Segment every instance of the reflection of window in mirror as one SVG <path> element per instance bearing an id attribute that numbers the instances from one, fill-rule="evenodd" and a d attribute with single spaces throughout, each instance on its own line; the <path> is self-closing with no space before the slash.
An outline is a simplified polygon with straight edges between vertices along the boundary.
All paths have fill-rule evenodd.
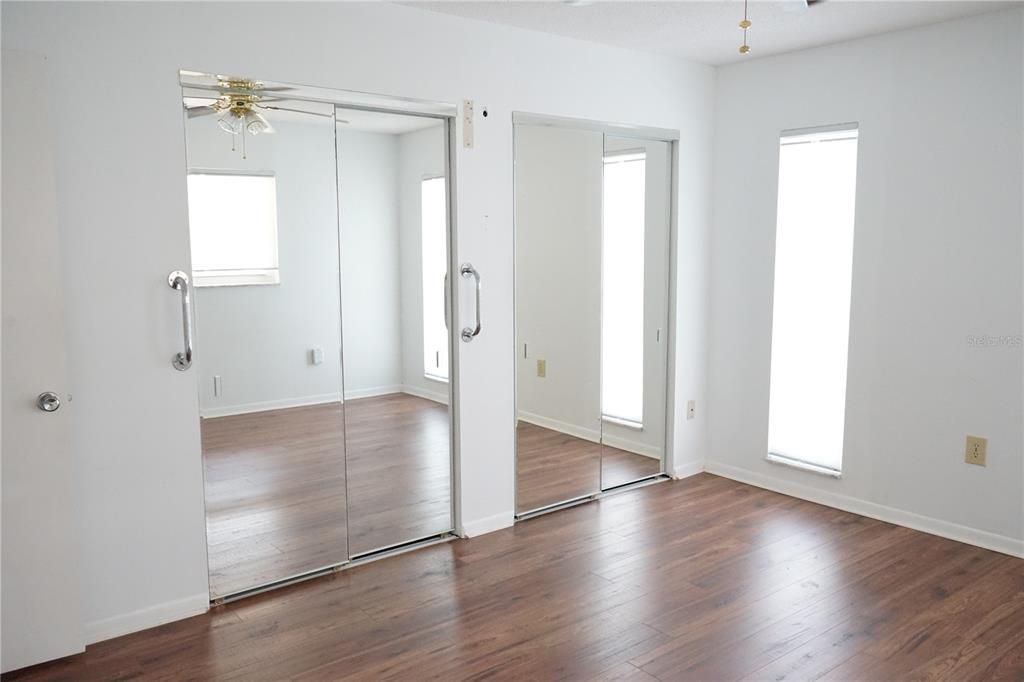
<path id="1" fill-rule="evenodd" d="M 447 272 L 446 241 L 446 190 L 444 176 L 423 179 L 421 186 L 422 281 L 424 375 L 428 378 L 443 381 L 448 381 L 448 336 L 445 324 L 445 294 L 444 279 Z"/>
<path id="2" fill-rule="evenodd" d="M 279 283 L 276 193 L 276 181 L 272 174 L 256 174 L 232 171 L 228 172 L 195 171 L 189 173 L 187 179 L 189 223 L 194 286 L 235 286 Z"/>
<path id="3" fill-rule="evenodd" d="M 634 151 L 606 153 L 604 160 L 602 274 L 602 338 L 601 348 L 602 378 L 602 416 L 604 420 L 637 428 L 643 427 L 644 345 L 644 243 L 645 221 L 645 152 Z"/>

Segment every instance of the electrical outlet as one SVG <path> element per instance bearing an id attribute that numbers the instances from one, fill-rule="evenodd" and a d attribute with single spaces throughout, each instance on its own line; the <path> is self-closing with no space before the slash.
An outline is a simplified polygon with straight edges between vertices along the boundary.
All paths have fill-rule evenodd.
<path id="1" fill-rule="evenodd" d="M 695 418 L 695 400 L 690 400 L 687 404 L 687 412 L 686 417 L 689 421 Z"/>
<path id="2" fill-rule="evenodd" d="M 986 466 L 987 450 L 987 439 L 985 438 L 967 435 L 966 440 L 965 462 L 971 464 L 982 466 Z"/>
<path id="3" fill-rule="evenodd" d="M 543 378 L 546 377 L 546 360 L 542 359 L 538 359 L 536 362 L 536 369 L 537 377 Z"/>

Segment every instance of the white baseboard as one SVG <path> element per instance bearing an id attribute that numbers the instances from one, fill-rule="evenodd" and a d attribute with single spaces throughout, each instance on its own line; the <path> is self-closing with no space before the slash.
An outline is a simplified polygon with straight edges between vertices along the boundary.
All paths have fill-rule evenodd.
<path id="1" fill-rule="evenodd" d="M 410 385 L 402 385 L 399 390 L 410 395 L 430 400 L 446 405 L 448 404 L 448 396 L 447 392 L 433 391 Z"/>
<path id="2" fill-rule="evenodd" d="M 324 404 L 342 401 L 340 393 L 325 394 L 276 400 L 241 404 L 221 407 L 208 407 L 200 410 L 200 417 L 205 418 L 212 418 L 261 412 L 273 410 Z"/>
<path id="3" fill-rule="evenodd" d="M 654 459 L 661 460 L 662 456 L 661 448 L 652 446 L 627 438 L 612 435 L 605 433 L 602 437 L 603 444 L 607 446 Z"/>
<path id="4" fill-rule="evenodd" d="M 541 427 L 595 443 L 602 443 L 610 447 L 619 449 L 643 456 L 661 460 L 662 456 L 661 449 L 627 438 L 606 434 L 602 435 L 599 430 L 587 428 L 524 411 L 518 413 L 519 420 Z"/>
<path id="5" fill-rule="evenodd" d="M 403 392 L 403 386 L 399 385 L 386 385 L 360 389 L 345 390 L 345 400 L 356 400 L 364 398 L 375 397 Z"/>
<path id="6" fill-rule="evenodd" d="M 1024 557 L 1024 540 L 1012 538 L 856 498 L 811 487 L 760 474 L 726 464 L 708 461 L 703 467 L 707 472 L 744 483 L 831 507 L 957 541 L 1017 557 Z"/>
<path id="7" fill-rule="evenodd" d="M 507 528 L 514 526 L 514 513 L 512 510 L 502 513 L 476 520 L 462 523 L 459 534 L 465 537 L 476 537 Z"/>
<path id="8" fill-rule="evenodd" d="M 601 435 L 599 430 L 590 429 L 558 420 L 552 419 L 524 411 L 519 411 L 518 416 L 519 420 L 544 428 L 552 430 L 585 440 L 596 443 L 600 442 Z"/>
<path id="9" fill-rule="evenodd" d="M 676 463 L 673 468 L 672 478 L 675 480 L 680 480 L 705 472 L 704 462 L 692 462 Z"/>
<path id="10" fill-rule="evenodd" d="M 209 596 L 206 592 L 89 623 L 85 625 L 86 644 L 91 644 L 204 613 L 209 609 Z"/>
<path id="11" fill-rule="evenodd" d="M 282 409 L 333 403 L 342 401 L 340 393 L 310 396 L 241 404 L 219 407 L 209 407 L 200 410 L 200 417 L 211 418 L 240 415 Z M 431 391 L 408 385 L 396 384 L 345 391 L 344 400 L 355 400 L 399 393 L 405 393 L 444 404 L 448 404 L 448 397 L 446 393 Z"/>

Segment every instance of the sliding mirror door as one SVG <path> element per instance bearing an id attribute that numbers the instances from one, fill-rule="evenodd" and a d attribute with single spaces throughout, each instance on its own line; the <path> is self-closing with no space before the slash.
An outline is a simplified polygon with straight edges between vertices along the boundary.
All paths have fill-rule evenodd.
<path id="1" fill-rule="evenodd" d="M 515 125 L 516 326 L 517 400 L 516 512 L 520 514 L 598 493 L 601 488 L 600 340 L 601 336 L 601 195 L 603 144 L 601 132 L 543 125 L 519 124 Z"/>
<path id="2" fill-rule="evenodd" d="M 603 491 L 665 474 L 668 350 L 672 143 L 664 139 L 617 136 L 603 131 L 611 127 L 588 122 L 545 121 L 526 115 L 515 122 L 515 262 L 517 397 L 516 513 L 524 515 L 591 497 Z"/>
<path id="3" fill-rule="evenodd" d="M 185 91 L 188 205 L 197 352 L 193 371 L 198 372 L 211 594 L 216 599 L 347 561 L 347 538 L 344 424 L 342 402 L 341 332 L 333 106 L 310 102 L 273 102 L 294 111 L 256 109 L 217 110 L 218 93 Z M 254 85 L 253 81 L 239 81 L 235 88 Z"/>
<path id="4" fill-rule="evenodd" d="M 605 490 L 663 473 L 666 437 L 667 356 L 670 209 L 671 193 L 671 144 L 667 141 L 604 136 L 601 302 L 601 422 L 602 486 Z"/>
<path id="5" fill-rule="evenodd" d="M 337 108 L 338 208 L 341 239 L 343 344 L 350 553 L 354 557 L 444 533 L 452 530 L 451 445 L 449 373 L 450 337 L 446 323 L 448 287 L 448 217 L 447 128 L 444 119 Z"/>

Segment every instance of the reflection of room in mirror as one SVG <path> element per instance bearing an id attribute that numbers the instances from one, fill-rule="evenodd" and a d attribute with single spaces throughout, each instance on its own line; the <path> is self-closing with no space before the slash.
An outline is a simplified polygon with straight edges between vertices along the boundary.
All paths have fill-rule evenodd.
<path id="1" fill-rule="evenodd" d="M 601 401 L 602 485 L 604 490 L 663 472 L 666 431 L 668 294 L 670 214 L 670 146 L 669 142 L 605 135 L 604 142 L 603 208 L 602 219 Z"/>
<path id="2" fill-rule="evenodd" d="M 342 384 L 338 242 L 332 107 L 305 103 L 326 116 L 274 113 L 274 132 L 249 138 L 244 159 L 213 115 L 186 118 L 189 183 L 190 240 L 192 251 L 201 423 L 203 441 L 211 592 L 217 597 L 346 560 L 348 553 L 346 533 L 344 423 L 341 412 Z"/>
<path id="3" fill-rule="evenodd" d="M 338 108 L 337 137 L 339 215 L 341 242 L 345 384 L 350 509 L 364 509 L 368 513 L 349 515 L 350 549 L 354 556 L 450 529 L 450 438 L 448 426 L 448 336 L 444 315 L 445 274 L 447 270 L 447 210 L 445 180 L 445 129 L 438 119 L 372 113 Z M 384 495 L 379 488 L 382 483 L 389 487 Z"/>
<path id="4" fill-rule="evenodd" d="M 355 556 L 446 532 L 452 528 L 448 371 L 449 345 L 444 316 L 448 234 L 445 125 L 441 119 L 345 109 L 335 120 L 334 105 L 304 101 L 289 104 L 310 112 L 263 110 L 273 129 L 248 137 L 244 151 L 213 115 L 186 115 L 189 205 L 205 478 L 211 593 L 217 598 L 350 560 Z"/>
<path id="5" fill-rule="evenodd" d="M 669 142 L 610 137 L 592 129 L 518 122 L 515 128 L 517 403 L 517 512 L 523 514 L 660 474 L 664 470 L 667 325 L 670 176 Z"/>

